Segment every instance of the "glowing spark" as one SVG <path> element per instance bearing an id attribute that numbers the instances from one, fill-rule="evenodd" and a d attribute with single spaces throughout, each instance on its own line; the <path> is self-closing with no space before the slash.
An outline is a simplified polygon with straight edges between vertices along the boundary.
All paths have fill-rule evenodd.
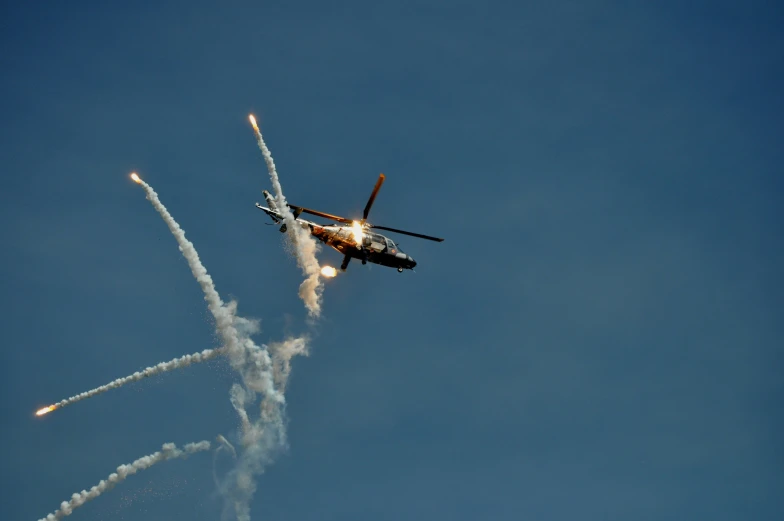
<path id="1" fill-rule="evenodd" d="M 324 277 L 331 278 L 336 276 L 337 275 L 337 271 L 334 267 L 328 266 L 323 266 L 321 269 L 321 273 Z"/>
<path id="2" fill-rule="evenodd" d="M 258 131 L 258 128 L 257 123 L 255 118 L 252 114 L 250 115 L 249 116 L 249 120 L 251 124 L 256 131 Z"/>
<path id="3" fill-rule="evenodd" d="M 40 409 L 35 413 L 37 416 L 41 416 L 53 411 L 57 408 L 55 407 L 57 406 L 51 405 L 44 408 Z"/>
<path id="4" fill-rule="evenodd" d="M 131 174 L 131 179 L 137 183 L 141 184 L 141 180 L 138 175 L 135 172 Z"/>
<path id="5" fill-rule="evenodd" d="M 352 227 L 352 231 L 353 237 L 357 244 L 357 246 L 361 247 L 364 235 L 362 226 L 358 221 L 353 221 Z"/>

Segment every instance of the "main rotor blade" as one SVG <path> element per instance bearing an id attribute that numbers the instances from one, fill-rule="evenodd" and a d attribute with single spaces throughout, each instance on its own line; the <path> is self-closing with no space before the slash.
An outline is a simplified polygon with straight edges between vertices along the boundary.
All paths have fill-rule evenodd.
<path id="1" fill-rule="evenodd" d="M 406 231 L 383 226 L 373 225 L 368 225 L 368 227 L 378 229 L 390 231 L 411 236 L 421 238 L 438 242 L 443 242 L 444 239 L 416 233 Z"/>
<path id="2" fill-rule="evenodd" d="M 320 216 L 334 221 L 351 224 L 353 221 L 349 219 L 319 211 L 297 206 L 289 204 L 287 204 L 291 209 L 299 210 L 304 213 L 308 213 L 314 215 Z"/>
<path id="3" fill-rule="evenodd" d="M 370 210 L 373 204 L 379 190 L 385 179 L 385 174 L 381 173 L 376 184 L 364 209 L 363 216 L 363 223 L 367 218 Z"/>

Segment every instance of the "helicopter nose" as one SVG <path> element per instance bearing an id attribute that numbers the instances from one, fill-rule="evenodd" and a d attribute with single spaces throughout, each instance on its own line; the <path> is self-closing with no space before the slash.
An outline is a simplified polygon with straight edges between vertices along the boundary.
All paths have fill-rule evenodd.
<path id="1" fill-rule="evenodd" d="M 413 268 L 418 264 L 416 262 L 412 257 L 408 256 L 408 259 L 410 267 Z"/>

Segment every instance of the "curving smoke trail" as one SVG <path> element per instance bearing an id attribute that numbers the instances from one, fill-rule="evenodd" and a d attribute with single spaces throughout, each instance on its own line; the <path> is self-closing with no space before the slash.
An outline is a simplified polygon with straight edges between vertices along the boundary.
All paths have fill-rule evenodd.
<path id="1" fill-rule="evenodd" d="M 69 501 L 62 502 L 59 509 L 43 518 L 39 521 L 55 521 L 72 514 L 73 510 L 96 498 L 123 481 L 129 476 L 146 469 L 160 462 L 171 459 L 186 457 L 194 453 L 209 450 L 210 444 L 207 440 L 196 443 L 188 443 L 181 450 L 174 443 L 167 443 L 163 445 L 161 451 L 142 457 L 129 464 L 120 465 L 114 473 L 110 474 L 106 480 L 102 480 L 88 491 L 83 489 L 80 493 L 74 493 Z"/>
<path id="2" fill-rule="evenodd" d="M 162 362 L 156 365 L 134 373 L 128 376 L 120 378 L 99 387 L 68 398 L 42 409 L 37 412 L 39 416 L 108 391 L 145 378 L 151 376 L 188 366 L 194 363 L 199 363 L 213 358 L 222 352 L 222 348 L 217 349 L 208 349 L 198 353 L 186 355 L 167 362 Z"/>
<path id="3" fill-rule="evenodd" d="M 241 341 L 233 323 L 236 304 L 232 307 L 225 305 L 216 290 L 211 277 L 202 263 L 194 246 L 186 237 L 184 231 L 161 202 L 157 194 L 150 185 L 140 179 L 137 175 L 133 173 L 132 178 L 144 188 L 147 198 L 161 216 L 175 238 L 183 255 L 188 263 L 194 277 L 199 284 L 204 294 L 204 298 L 207 303 L 208 307 L 216 322 L 216 328 L 221 337 L 224 346 L 228 351 L 230 355 L 236 355 L 242 351 Z"/>
<path id="4" fill-rule="evenodd" d="M 266 145 L 254 117 L 250 116 L 250 121 L 253 127 L 257 142 L 266 163 L 275 194 L 275 200 L 279 211 L 283 216 L 289 236 L 295 249 L 298 264 L 306 276 L 306 280 L 301 284 L 299 292 L 300 297 L 304 302 L 311 316 L 317 319 L 321 311 L 321 295 L 323 291 L 323 285 L 320 276 L 320 268 L 316 255 L 318 251 L 318 245 L 309 232 L 296 223 L 296 219 L 287 204 L 273 159 L 270 151 Z"/>
<path id="5" fill-rule="evenodd" d="M 222 491 L 227 497 L 239 521 L 250 521 L 250 503 L 256 488 L 254 477 L 261 474 L 277 453 L 286 447 L 285 404 L 284 391 L 290 368 L 288 360 L 295 355 L 306 351 L 306 340 L 302 338 L 291 339 L 279 344 L 274 344 L 274 362 L 266 345 L 259 346 L 249 337 L 260 330 L 258 321 L 236 316 L 237 303 L 234 301 L 224 304 L 192 243 L 188 241 L 183 230 L 164 206 L 151 186 L 134 174 L 133 179 L 143 187 L 149 200 L 162 217 L 174 236 L 196 279 L 202 288 L 210 311 L 215 319 L 217 331 L 223 342 L 223 347 L 233 368 L 241 375 L 242 385 L 234 384 L 231 391 L 231 403 L 239 415 L 242 425 L 242 450 L 235 468 L 229 475 L 227 484 Z M 252 420 L 246 409 L 255 402 L 258 395 L 262 396 L 259 418 Z"/>

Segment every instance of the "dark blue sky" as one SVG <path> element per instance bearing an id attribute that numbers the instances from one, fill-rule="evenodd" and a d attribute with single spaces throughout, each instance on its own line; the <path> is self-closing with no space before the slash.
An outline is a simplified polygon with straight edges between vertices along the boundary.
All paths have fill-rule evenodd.
<path id="1" fill-rule="evenodd" d="M 276 2 L 107 2 L 4 4 L 0 13 L 2 123 L 0 127 L 2 278 L 2 493 L 3 519 L 37 519 L 116 468 L 171 441 L 180 444 L 238 432 L 227 392 L 235 376 L 223 361 L 191 367 L 89 399 L 39 421 L 34 409 L 164 360 L 218 345 L 201 293 L 168 230 L 127 174 L 136 169 L 153 187 L 192 240 L 224 298 L 238 297 L 240 314 L 262 318 L 261 343 L 309 330 L 297 292 L 302 276 L 275 231 L 253 205 L 270 183 L 246 117 L 256 113 L 290 201 L 337 214 L 358 216 L 380 171 L 388 177 L 370 216 L 377 223 L 446 237 L 442 244 L 395 236 L 418 263 L 416 274 L 354 263 L 347 274 L 329 282 L 309 358 L 295 360 L 289 391 L 290 449 L 260 478 L 253 519 L 284 520 L 606 520 L 780 520 L 784 515 L 782 284 L 782 166 L 783 10 L 774 2 L 618 2 L 554 0 L 546 2 Z M 213 487 L 211 454 L 151 468 L 74 513 L 73 519 L 219 519 L 222 504 Z M 323 251 L 321 262 L 339 265 L 337 252 Z"/>

